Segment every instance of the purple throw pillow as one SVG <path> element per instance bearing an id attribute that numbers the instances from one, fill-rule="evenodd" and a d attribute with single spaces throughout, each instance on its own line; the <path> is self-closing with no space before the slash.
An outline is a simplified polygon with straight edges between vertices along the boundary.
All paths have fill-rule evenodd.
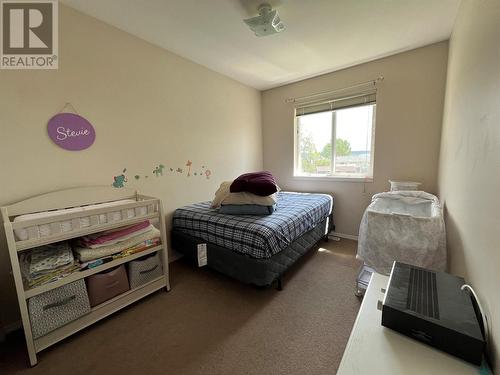
<path id="1" fill-rule="evenodd" d="M 260 172 L 247 173 L 240 176 L 234 180 L 230 187 L 230 192 L 249 192 L 261 196 L 268 196 L 278 191 L 277 185 L 274 176 L 270 172 L 262 171 Z"/>

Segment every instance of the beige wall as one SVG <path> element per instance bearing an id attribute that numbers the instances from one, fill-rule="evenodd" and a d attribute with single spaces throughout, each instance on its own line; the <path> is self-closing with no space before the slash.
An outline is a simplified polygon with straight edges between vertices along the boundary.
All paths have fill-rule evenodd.
<path id="1" fill-rule="evenodd" d="M 425 190 L 436 193 L 437 171 L 445 84 L 448 47 L 447 41 L 436 44 L 303 81 L 263 92 L 262 101 L 264 152 L 264 168 L 274 173 L 283 189 L 302 191 L 331 192 L 335 198 L 335 220 L 337 232 L 352 235 L 357 235 L 362 214 L 374 193 L 389 190 L 388 179 L 407 179 L 421 181 Z M 385 77 L 378 90 L 377 101 L 374 177 L 373 183 L 308 180 L 293 177 L 294 133 L 293 135 L 294 113 L 293 105 L 285 103 L 285 98 L 298 97 L 349 86 L 357 83 L 374 79 L 381 75 Z"/>
<path id="2" fill-rule="evenodd" d="M 85 185 L 110 185 L 117 174 L 127 167 L 128 186 L 163 199 L 167 213 L 184 204 L 211 199 L 221 180 L 231 179 L 241 173 L 262 168 L 260 92 L 154 46 L 101 22 L 60 5 L 60 68 L 56 71 L 0 71 L 0 206 L 34 195 L 57 189 Z M 98 133 L 92 148 L 76 153 L 58 148 L 47 136 L 47 120 L 62 108 L 69 101 L 79 113 L 91 121 Z M 5 243 L 0 243 L 0 320 L 8 324 L 17 319 L 17 315 Z M 188 159 L 193 162 L 193 172 L 199 172 L 203 164 L 212 170 L 211 179 L 166 171 L 165 176 L 156 178 L 152 174 L 153 168 L 160 163 L 169 168 L 184 168 Z M 133 179 L 136 174 L 142 176 L 140 180 Z"/>
<path id="3" fill-rule="evenodd" d="M 450 267 L 453 273 L 465 276 L 476 290 L 489 315 L 493 336 L 493 347 L 491 352 L 496 354 L 496 373 L 500 374 L 500 301 L 499 297 L 500 273 L 500 253 L 499 242 L 500 216 L 500 78 L 500 2 L 496 0 L 467 0 L 462 2 L 450 43 L 447 85 L 439 173 L 439 193 L 445 207 Z"/>

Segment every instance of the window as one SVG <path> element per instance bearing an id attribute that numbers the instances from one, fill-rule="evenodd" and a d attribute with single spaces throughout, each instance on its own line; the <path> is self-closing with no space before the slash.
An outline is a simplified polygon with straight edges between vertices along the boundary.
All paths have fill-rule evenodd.
<path id="1" fill-rule="evenodd" d="M 332 100 L 325 102 L 303 105 L 296 108 L 295 157 L 294 176 L 343 178 L 352 179 L 373 179 L 373 161 L 376 102 L 375 93 L 371 92 Z"/>

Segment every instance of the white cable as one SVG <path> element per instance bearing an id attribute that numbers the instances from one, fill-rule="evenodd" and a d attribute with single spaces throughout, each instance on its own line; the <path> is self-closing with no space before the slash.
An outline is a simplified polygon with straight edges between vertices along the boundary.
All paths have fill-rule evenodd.
<path id="1" fill-rule="evenodd" d="M 462 291 L 466 289 L 470 290 L 469 291 L 474 297 L 480 311 L 482 320 L 483 321 L 484 333 L 486 346 L 488 346 L 489 336 L 489 328 L 486 314 L 485 314 L 481 304 L 477 295 L 472 287 L 468 284 L 464 284 L 461 288 Z"/>

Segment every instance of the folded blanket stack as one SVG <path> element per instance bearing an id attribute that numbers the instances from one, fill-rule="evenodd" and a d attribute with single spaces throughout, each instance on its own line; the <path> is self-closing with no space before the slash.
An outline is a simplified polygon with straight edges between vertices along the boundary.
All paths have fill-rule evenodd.
<path id="1" fill-rule="evenodd" d="M 130 226 L 113 230 L 98 233 L 80 238 L 77 243 L 74 249 L 75 254 L 80 262 L 87 262 L 106 257 L 119 255 L 124 256 L 144 250 L 160 243 L 160 231 L 153 226 L 147 219 L 146 221 Z"/>
<path id="2" fill-rule="evenodd" d="M 101 232 L 82 237 L 79 240 L 80 246 L 85 247 L 92 248 L 92 249 L 106 246 L 115 244 L 126 240 L 133 237 L 147 232 L 151 229 L 150 226 L 150 221 L 146 220 L 140 223 L 122 228 L 120 228 L 113 230 Z"/>
<path id="3" fill-rule="evenodd" d="M 273 175 L 268 172 L 257 172 L 244 174 L 233 181 L 227 181 L 222 183 L 216 193 L 211 208 L 218 208 L 220 213 L 238 215 L 267 215 L 271 214 L 276 210 L 278 186 Z"/>
<path id="4" fill-rule="evenodd" d="M 68 242 L 61 242 L 37 247 L 21 253 L 19 257 L 20 266 L 25 284 L 28 288 L 33 288 L 62 278 L 74 272 L 88 268 L 92 268 L 111 260 L 133 254 L 161 244 L 160 231 L 147 220 L 137 224 L 112 230 L 101 232 L 78 238 L 75 242 L 73 250 Z"/>
<path id="5" fill-rule="evenodd" d="M 29 288 L 38 286 L 61 278 L 81 268 L 74 259 L 71 248 L 67 242 L 62 242 L 35 248 L 29 251 L 23 252 L 19 257 L 21 269 L 25 282 Z"/>

